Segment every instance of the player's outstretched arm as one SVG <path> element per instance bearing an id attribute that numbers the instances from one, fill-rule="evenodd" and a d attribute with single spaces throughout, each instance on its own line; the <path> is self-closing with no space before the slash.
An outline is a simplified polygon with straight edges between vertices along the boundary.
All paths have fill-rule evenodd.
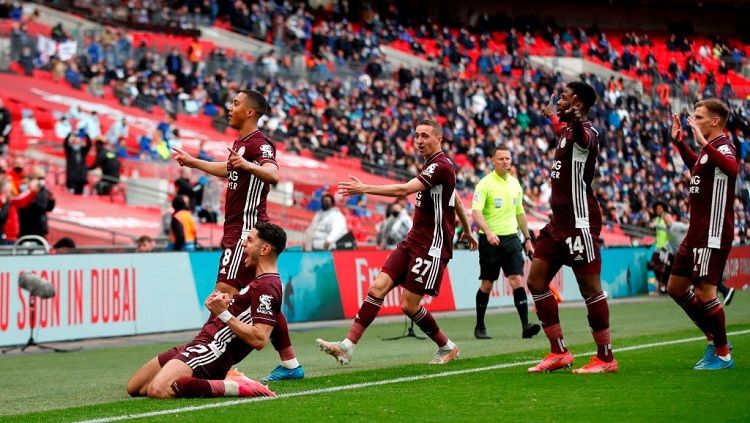
<path id="1" fill-rule="evenodd" d="M 406 183 L 399 184 L 377 185 L 370 185 L 362 183 L 358 178 L 350 175 L 350 181 L 346 181 L 338 183 L 338 193 L 346 196 L 350 196 L 360 194 L 368 194 L 392 197 L 405 197 L 412 194 L 426 189 L 425 185 L 418 179 L 414 178 Z"/>
<path id="2" fill-rule="evenodd" d="M 227 162 L 211 162 L 195 158 L 185 151 L 173 147 L 174 152 L 173 157 L 180 165 L 200 170 L 209 174 L 219 177 L 226 178 L 228 175 Z"/>

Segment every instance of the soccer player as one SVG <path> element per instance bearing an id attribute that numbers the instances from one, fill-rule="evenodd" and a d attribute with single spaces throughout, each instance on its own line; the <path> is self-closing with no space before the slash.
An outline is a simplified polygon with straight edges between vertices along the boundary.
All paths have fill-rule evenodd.
<path id="1" fill-rule="evenodd" d="M 528 310 L 527 297 L 522 278 L 524 265 L 523 250 L 531 259 L 534 251 L 528 228 L 522 203 L 523 193 L 519 180 L 509 173 L 511 166 L 511 151 L 505 147 L 496 147 L 491 156 L 494 167 L 494 171 L 481 179 L 475 188 L 472 204 L 472 214 L 480 229 L 479 240 L 479 257 L 481 285 L 476 294 L 476 308 L 477 318 L 474 334 L 477 339 L 490 339 L 486 332 L 484 317 L 493 283 L 499 278 L 501 267 L 513 290 L 514 303 L 521 321 L 522 331 L 522 338 L 531 338 L 540 331 L 540 325 L 528 323 Z M 523 244 L 518 236 L 519 227 L 524 237 Z"/>
<path id="2" fill-rule="evenodd" d="M 277 267 L 277 258 L 286 246 L 286 234 L 283 229 L 272 223 L 260 222 L 243 238 L 242 245 L 245 253 L 244 266 L 254 268 L 258 275 L 233 298 L 219 290 L 211 294 L 204 303 L 213 315 L 194 339 L 186 344 L 168 350 L 147 362 L 132 376 L 127 385 L 127 393 L 132 396 L 147 396 L 151 398 L 244 396 L 274 396 L 273 392 L 261 384 L 246 377 L 242 373 L 229 370 L 254 350 L 260 350 L 266 345 L 280 313 L 282 289 Z"/>
<path id="3" fill-rule="evenodd" d="M 229 126 L 239 131 L 238 137 L 229 151 L 228 161 L 213 162 L 196 159 L 183 150 L 175 149 L 174 159 L 181 165 L 201 170 L 212 175 L 228 179 L 225 206 L 226 210 L 222 243 L 223 253 L 220 260 L 216 289 L 233 296 L 245 285 L 255 277 L 254 268 L 241 266 L 244 251 L 242 241 L 257 222 L 267 222 L 269 218 L 266 209 L 267 196 L 271 185 L 279 181 L 278 165 L 275 160 L 275 148 L 269 140 L 257 127 L 258 120 L 267 112 L 268 105 L 263 95 L 254 90 L 240 90 L 231 103 L 228 114 Z M 281 314 L 270 338 L 275 348 L 279 352 L 281 363 L 264 380 L 299 379 L 304 377 L 304 371 L 297 359 L 291 344 L 285 317 Z"/>
<path id="4" fill-rule="evenodd" d="M 600 283 L 601 261 L 600 249 L 601 213 L 591 186 L 595 170 L 598 153 L 598 135 L 587 118 L 589 110 L 596 100 L 596 93 L 592 87 L 582 82 L 572 82 L 566 86 L 557 104 L 559 118 L 565 125 L 561 130 L 550 173 L 552 190 L 551 204 L 552 220 L 542 229 L 535 243 L 535 251 L 527 283 L 536 307 L 538 316 L 551 347 L 551 352 L 536 365 L 527 370 L 532 373 L 553 371 L 571 366 L 575 358 L 566 347 L 559 319 L 558 305 L 549 287 L 552 280 L 563 265 L 571 266 L 588 310 L 588 319 L 597 348 L 597 355 L 574 373 L 591 373 L 616 372 L 619 366 L 613 356 L 610 338 L 608 305 Z"/>
<path id="5" fill-rule="evenodd" d="M 401 309 L 439 346 L 431 364 L 445 364 L 459 357 L 459 349 L 439 327 L 432 315 L 420 304 L 425 293 L 436 297 L 439 292 L 443 273 L 453 253 L 452 237 L 455 232 L 455 219 L 457 213 L 463 230 L 461 240 L 469 243 L 470 250 L 476 249 L 477 243 L 473 236 L 459 196 L 455 191 L 456 174 L 454 166 L 441 150 L 442 140 L 442 126 L 433 120 L 424 119 L 417 122 L 414 138 L 417 151 L 427 160 L 420 174 L 406 183 L 389 185 L 366 185 L 353 176 L 351 181 L 339 183 L 339 193 L 344 195 L 367 194 L 395 197 L 403 197 L 416 193 L 415 212 L 413 226 L 405 238 L 389 256 L 380 273 L 370 287 L 346 338 L 340 342 L 330 342 L 320 339 L 316 341 L 322 351 L 335 357 L 340 364 L 349 364 L 356 345 L 367 328 L 377 316 L 386 295 L 397 286 L 401 286 Z"/>
<path id="6" fill-rule="evenodd" d="M 696 103 L 694 115 L 687 118 L 693 137 L 700 148 L 698 155 L 687 146 L 679 117 L 673 114 L 672 131 L 673 141 L 686 165 L 691 169 L 689 196 L 690 216 L 688 231 L 675 256 L 668 284 L 668 293 L 705 334 L 708 341 L 703 358 L 693 367 L 698 370 L 720 370 L 734 367 L 727 338 L 723 306 L 717 297 L 717 289 L 731 248 L 734 235 L 734 204 L 735 185 L 739 167 L 735 146 L 724 134 L 724 129 L 729 113 L 728 107 L 718 99 L 708 99 Z"/>

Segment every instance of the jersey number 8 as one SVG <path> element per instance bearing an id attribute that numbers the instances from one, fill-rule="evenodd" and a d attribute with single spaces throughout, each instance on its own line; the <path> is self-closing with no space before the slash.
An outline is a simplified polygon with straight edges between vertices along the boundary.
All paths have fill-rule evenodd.
<path id="1" fill-rule="evenodd" d="M 221 264 L 222 262 L 222 266 L 226 266 L 229 264 L 231 257 L 231 249 L 227 248 L 229 249 L 225 249 L 224 254 L 223 253 Z"/>

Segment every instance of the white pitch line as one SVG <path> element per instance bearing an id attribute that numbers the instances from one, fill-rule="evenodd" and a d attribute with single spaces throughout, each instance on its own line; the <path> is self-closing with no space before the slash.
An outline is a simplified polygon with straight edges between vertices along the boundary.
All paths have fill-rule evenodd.
<path id="1" fill-rule="evenodd" d="M 186 412 L 203 410 L 264 401 L 337 392 L 421 380 L 480 372 L 536 364 L 539 360 L 531 360 L 499 364 L 477 368 L 465 369 L 391 379 L 302 391 L 279 395 L 273 398 L 267 397 L 260 397 L 246 398 L 222 402 L 183 407 L 174 409 L 109 417 L 80 421 L 79 423 L 104 423 L 141 418 L 153 417 Z M 705 337 L 693 337 L 669 341 L 665 341 L 619 348 L 614 349 L 615 352 L 624 352 L 672 345 L 696 341 L 705 340 Z M 726 333 L 730 336 L 750 334 L 750 329 Z M 579 355 L 591 355 L 597 352 L 590 352 Z"/>

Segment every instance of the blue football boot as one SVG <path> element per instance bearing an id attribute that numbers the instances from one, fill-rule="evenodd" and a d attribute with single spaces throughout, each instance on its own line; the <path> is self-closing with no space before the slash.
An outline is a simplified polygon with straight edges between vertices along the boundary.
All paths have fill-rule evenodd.
<path id="1" fill-rule="evenodd" d="M 304 378 L 304 370 L 301 365 L 293 369 L 289 369 L 282 366 L 283 365 L 278 365 L 269 375 L 261 379 L 261 381 L 269 381 L 292 380 L 300 379 Z"/>

